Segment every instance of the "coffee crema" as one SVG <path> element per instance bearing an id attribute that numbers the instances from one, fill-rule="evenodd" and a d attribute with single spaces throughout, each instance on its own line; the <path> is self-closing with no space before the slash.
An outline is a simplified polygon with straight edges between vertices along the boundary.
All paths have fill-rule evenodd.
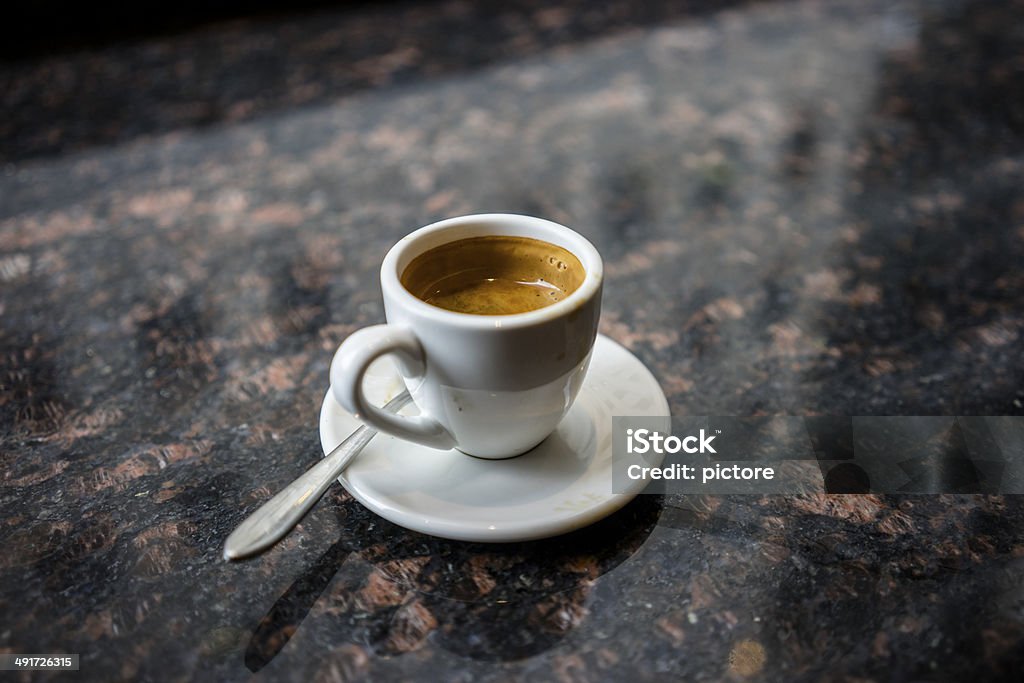
<path id="1" fill-rule="evenodd" d="M 414 258 L 401 275 L 401 283 L 413 295 L 429 304 L 455 312 L 480 315 L 506 315 L 533 311 L 553 304 L 567 297 L 581 285 L 585 277 L 585 270 L 577 257 L 562 247 L 537 239 L 512 236 L 485 236 L 458 240 L 435 247 Z"/>

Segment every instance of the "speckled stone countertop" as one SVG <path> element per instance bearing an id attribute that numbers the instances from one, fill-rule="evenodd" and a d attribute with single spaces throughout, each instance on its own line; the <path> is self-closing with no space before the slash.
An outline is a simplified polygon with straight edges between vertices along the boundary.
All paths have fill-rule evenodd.
<path id="1" fill-rule="evenodd" d="M 710 680 L 902 681 L 1019 680 L 1024 666 L 1024 501 L 1014 496 L 643 496 L 594 527 L 552 541 L 496 546 L 440 541 L 384 523 L 336 486 L 288 540 L 263 557 L 233 565 L 220 559 L 222 541 L 245 515 L 319 457 L 317 417 L 333 349 L 354 329 L 384 319 L 376 271 L 387 248 L 410 230 L 444 216 L 491 210 L 536 214 L 571 225 L 598 245 L 608 264 L 602 331 L 631 349 L 657 375 L 676 415 L 1022 415 L 1024 392 L 1024 9 L 1021 3 L 799 1 L 634 10 L 631 3 L 396 4 L 226 25 L 0 67 L 0 320 L 0 652 L 82 654 L 77 680 L 473 681 Z"/>

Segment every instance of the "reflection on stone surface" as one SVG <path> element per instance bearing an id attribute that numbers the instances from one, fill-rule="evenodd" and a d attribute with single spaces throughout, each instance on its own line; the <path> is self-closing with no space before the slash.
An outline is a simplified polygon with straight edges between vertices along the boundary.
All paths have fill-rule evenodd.
<path id="1" fill-rule="evenodd" d="M 329 548 L 278 600 L 257 626 L 246 648 L 244 659 L 246 667 L 255 674 L 280 652 L 330 581 L 350 552 L 343 542 L 339 541 Z"/>
<path id="2" fill-rule="evenodd" d="M 359 625 L 344 638 L 366 643 L 374 653 L 393 656 L 421 647 L 428 636 L 450 652 L 480 660 L 519 660 L 550 649 L 586 617 L 586 599 L 593 582 L 631 556 L 654 527 L 661 507 L 659 498 L 645 495 L 614 515 L 587 528 L 556 539 L 525 543 L 495 545 L 437 540 L 387 524 L 361 507 L 350 507 L 342 522 L 345 535 L 284 593 L 260 622 L 246 649 L 245 662 L 250 671 L 258 671 L 277 655 L 305 618 L 309 610 L 350 554 L 373 567 L 361 586 L 332 591 L 325 596 L 323 610 L 336 625 L 351 621 Z M 384 523 L 389 532 L 382 540 L 371 528 Z"/>

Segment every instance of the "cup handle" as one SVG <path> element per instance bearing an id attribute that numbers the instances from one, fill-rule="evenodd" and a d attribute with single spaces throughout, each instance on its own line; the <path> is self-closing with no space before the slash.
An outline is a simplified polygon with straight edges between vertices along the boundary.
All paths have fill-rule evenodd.
<path id="1" fill-rule="evenodd" d="M 338 403 L 364 423 L 382 432 L 433 448 L 446 450 L 455 447 L 455 441 L 440 423 L 425 413 L 418 416 L 401 416 L 383 411 L 367 400 L 362 387 L 365 373 L 370 364 L 382 355 L 393 354 L 399 362 L 404 377 L 422 376 L 425 368 L 425 356 L 422 346 L 414 333 L 408 327 L 386 324 L 382 324 L 361 329 L 348 336 L 339 347 L 333 358 L 330 369 L 331 392 Z"/>

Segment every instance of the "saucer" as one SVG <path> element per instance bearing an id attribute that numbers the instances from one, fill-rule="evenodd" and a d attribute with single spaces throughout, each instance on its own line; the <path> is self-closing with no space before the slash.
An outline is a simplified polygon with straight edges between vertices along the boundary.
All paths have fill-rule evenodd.
<path id="1" fill-rule="evenodd" d="M 612 416 L 669 416 L 667 401 L 656 379 L 633 354 L 604 335 L 598 335 L 587 375 L 571 409 L 552 435 L 527 454 L 504 460 L 483 460 L 455 450 L 440 451 L 379 433 L 338 480 L 363 505 L 393 523 L 418 532 L 449 539 L 485 542 L 508 542 L 532 540 L 558 535 L 592 524 L 622 507 L 644 488 L 643 480 L 621 493 L 612 493 Z M 326 454 L 362 424 L 339 406 L 328 390 L 320 414 L 320 441 Z M 363 380 L 369 400 L 382 404 L 405 388 L 390 360 L 381 358 L 370 367 Z M 414 415 L 419 411 L 411 404 L 400 413 Z"/>

